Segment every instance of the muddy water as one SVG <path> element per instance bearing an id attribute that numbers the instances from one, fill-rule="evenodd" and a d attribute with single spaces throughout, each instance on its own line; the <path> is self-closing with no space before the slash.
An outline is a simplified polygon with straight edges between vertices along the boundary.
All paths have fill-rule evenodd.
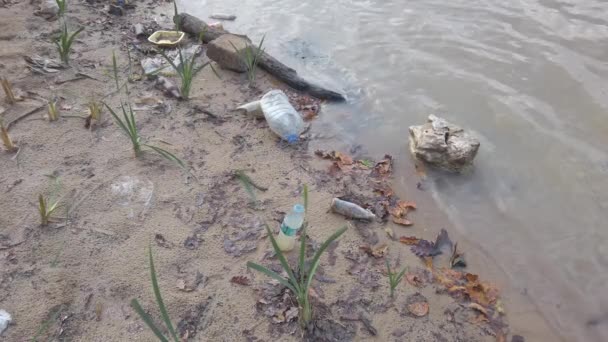
<path id="1" fill-rule="evenodd" d="M 451 0 L 284 1 L 188 0 L 181 8 L 206 20 L 211 13 L 220 12 L 238 15 L 236 22 L 224 24 L 227 29 L 248 34 L 256 41 L 266 33 L 266 49 L 311 78 L 349 94 L 349 104 L 327 107 L 316 126 L 317 131 L 335 131 L 342 141 L 361 144 L 374 153 L 390 152 L 399 158 L 397 182 L 404 193 L 416 192 L 413 164 L 406 153 L 407 126 L 423 122 L 429 113 L 436 113 L 476 132 L 482 143 L 474 172 L 458 177 L 430 172 L 425 191 L 442 210 L 452 227 L 479 249 L 476 262 L 502 271 L 509 291 L 523 296 L 540 311 L 552 330 L 567 340 L 608 341 L 608 154 L 608 3 L 604 0 L 529 0 L 525 1 L 473 0 Z M 552 340 L 547 334 L 532 340 Z"/>

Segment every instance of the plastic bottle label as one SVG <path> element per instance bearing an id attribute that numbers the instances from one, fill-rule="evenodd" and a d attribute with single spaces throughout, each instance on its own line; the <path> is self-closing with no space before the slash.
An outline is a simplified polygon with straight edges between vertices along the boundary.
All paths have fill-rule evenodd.
<path id="1" fill-rule="evenodd" d="M 284 224 L 281 224 L 281 230 L 285 236 L 295 236 L 297 231 L 297 229 L 293 229 Z"/>

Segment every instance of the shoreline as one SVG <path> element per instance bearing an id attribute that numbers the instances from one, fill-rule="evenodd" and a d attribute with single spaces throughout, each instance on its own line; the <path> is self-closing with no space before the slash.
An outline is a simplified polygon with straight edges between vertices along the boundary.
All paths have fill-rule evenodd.
<path id="1" fill-rule="evenodd" d="M 5 259 L 0 284 L 7 295 L 0 297 L 0 308 L 10 312 L 14 320 L 2 337 L 12 341 L 30 337 L 47 321 L 46 335 L 84 341 L 102 337 L 111 340 L 150 340 L 153 336 L 127 304 L 134 297 L 157 318 L 149 281 L 145 252 L 148 242 L 159 233 L 167 243 L 152 243 L 161 289 L 174 322 L 185 322 L 185 331 L 192 340 L 275 338 L 298 340 L 293 320 L 276 323 L 259 308 L 258 295 L 271 279 L 246 269 L 246 261 L 276 263 L 276 259 L 265 259 L 270 243 L 259 230 L 263 221 L 274 222 L 299 198 L 302 184 L 310 184 L 313 207 L 309 232 L 315 242 L 321 241 L 346 221 L 341 217 L 326 212 L 332 197 L 344 194 L 346 184 L 363 193 L 373 190 L 360 178 L 345 171 L 340 182 L 332 179 L 327 170 L 331 162 L 317 160 L 305 143 L 294 150 L 280 143 L 264 123 L 229 111 L 237 105 L 256 99 L 267 90 L 283 86 L 260 70 L 255 90 L 246 86 L 246 76 L 219 69 L 221 81 L 207 68 L 196 76 L 191 100 L 179 101 L 166 97 L 139 73 L 140 79 L 130 83 L 130 100 L 154 98 L 157 104 L 153 109 L 136 111 L 142 135 L 179 155 L 191 168 L 199 183 L 165 160 L 149 154 L 135 160 L 126 140 L 106 110 L 105 118 L 95 130 L 84 130 L 82 118 L 89 97 L 100 97 L 111 92 L 113 82 L 107 75 L 112 50 L 116 50 L 121 68 L 127 69 L 124 37 L 132 41 L 131 25 L 147 16 L 142 3 L 121 18 L 103 13 L 103 5 L 69 4 L 69 21 L 86 27 L 84 34 L 75 41 L 72 67 L 56 74 L 35 75 L 28 72 L 21 56 L 38 54 L 51 59 L 57 56 L 48 34 L 59 23 L 32 16 L 34 5 L 10 4 L 1 16 L 7 32 L 1 62 L 3 75 L 26 94 L 26 100 L 9 107 L 3 103 L 5 120 L 10 121 L 55 95 L 64 99 L 58 104 L 63 116 L 56 122 L 48 122 L 35 115 L 14 125 L 9 132 L 21 149 L 17 159 L 3 151 L 0 155 L 0 185 L 7 195 L 0 199 L 3 210 L 3 246 L 23 242 L 2 250 Z M 337 245 L 335 265 L 324 259 L 325 275 L 336 282 L 317 282 L 315 290 L 321 302 L 332 307 L 332 315 L 346 317 L 349 310 L 370 314 L 378 340 L 438 339 L 496 340 L 481 325 L 469 323 L 473 311 L 452 300 L 431 280 L 419 289 L 404 281 L 394 302 L 388 301 L 387 281 L 382 273 L 383 261 L 369 258 L 359 249 L 364 240 L 352 226 Z M 60 193 L 79 205 L 70 214 L 70 221 L 39 228 L 34 204 L 37 194 L 50 191 L 49 173 L 61 180 Z M 374 223 L 366 227 L 390 248 L 386 256 L 425 274 L 424 264 L 404 245 L 386 238 L 384 224 Z M 398 236 L 411 235 L 431 239 L 440 231 L 438 225 L 422 232 L 417 228 L 436 221 L 436 214 L 421 206 L 413 215 L 415 231 L 389 224 Z M 245 168 L 253 179 L 270 189 L 255 196 L 262 207 L 251 209 L 247 192 L 226 173 Z M 345 340 L 373 339 L 374 332 L 364 323 L 342 319 L 338 325 L 346 326 Z M 152 191 L 148 201 L 133 195 L 126 200 L 112 191 L 112 186 L 136 180 L 136 189 Z M 404 308 L 408 299 L 419 294 L 425 297 L 431 309 L 425 317 L 413 317 Z M 98 78 L 61 82 L 77 69 Z M 253 281 L 250 287 L 229 283 L 231 277 L 243 274 Z M 238 256 L 229 255 L 225 241 L 235 241 Z M 143 53 L 133 50 L 133 69 L 138 69 Z M 238 239 L 245 232 L 252 232 L 255 237 L 244 242 Z M 113 95 L 108 102 L 115 108 L 121 96 Z M 192 109 L 195 105 L 213 114 L 209 116 Z M 445 315 L 445 309 L 464 316 Z M 451 316 L 455 327 L 445 326 Z M 362 293 L 353 290 L 363 285 Z M 476 270 L 473 263 L 467 270 Z"/>

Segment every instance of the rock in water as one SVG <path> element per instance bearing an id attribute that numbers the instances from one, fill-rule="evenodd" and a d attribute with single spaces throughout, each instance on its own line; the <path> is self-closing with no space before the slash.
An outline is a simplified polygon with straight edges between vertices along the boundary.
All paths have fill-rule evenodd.
<path id="1" fill-rule="evenodd" d="M 247 66 L 242 57 L 248 47 L 254 49 L 255 47 L 251 46 L 249 40 L 243 37 L 231 34 L 225 34 L 209 42 L 207 50 L 207 56 L 212 60 L 218 63 L 223 68 L 239 72 L 243 72 L 247 71 Z"/>
<path id="2" fill-rule="evenodd" d="M 409 143 L 412 154 L 417 158 L 437 167 L 454 172 L 459 172 L 471 164 L 476 155 L 480 145 L 480 141 L 459 127 L 445 120 L 434 115 L 429 115 L 428 122 L 422 125 L 409 127 L 410 138 Z"/>

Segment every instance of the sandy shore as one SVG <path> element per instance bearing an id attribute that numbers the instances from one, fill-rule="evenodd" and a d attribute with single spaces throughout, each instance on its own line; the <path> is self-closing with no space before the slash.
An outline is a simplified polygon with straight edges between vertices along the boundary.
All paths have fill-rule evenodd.
<path id="1" fill-rule="evenodd" d="M 8 2 L 0 12 L 0 70 L 24 100 L 12 105 L 1 102 L 5 124 L 38 107 L 42 109 L 10 126 L 9 134 L 20 148 L 18 154 L 1 151 L 0 162 L 0 307 L 11 314 L 13 321 L 1 337 L 5 341 L 46 340 L 87 341 L 152 341 L 154 336 L 129 305 L 135 297 L 157 322 L 161 322 L 151 287 L 146 248 L 152 246 L 160 287 L 169 313 L 182 339 L 196 341 L 286 341 L 302 339 L 336 341 L 366 340 L 391 341 L 503 341 L 512 337 L 497 294 L 483 311 L 473 305 L 475 299 L 450 293 L 450 285 L 467 284 L 463 274 L 444 274 L 450 256 L 434 258 L 432 267 L 412 253 L 409 246 L 398 241 L 399 237 L 415 235 L 411 229 L 389 222 L 350 222 L 328 211 L 332 197 L 341 196 L 372 202 L 383 196 L 395 204 L 397 195 L 378 194 L 378 186 L 390 186 L 390 173 L 374 176 L 375 166 L 385 158 L 380 154 L 362 163 L 338 160 L 338 165 L 318 157 L 307 147 L 314 134 L 307 133 L 299 146 L 287 146 L 269 130 L 266 123 L 230 110 L 238 105 L 259 98 L 266 90 L 285 87 L 260 71 L 254 87 L 248 87 L 246 75 L 218 69 L 221 80 L 207 67 L 195 77 L 190 100 L 180 101 L 166 96 L 144 77 L 138 63 L 148 48 L 132 32 L 133 23 L 149 24 L 159 17 L 158 27 L 170 29 L 174 26 L 163 13 L 172 13 L 167 3 L 138 2 L 121 17 L 107 14 L 102 3 L 68 3 L 67 21 L 70 27 L 86 27 L 74 44 L 70 67 L 56 73 L 36 74 L 29 70 L 23 56 L 58 57 L 51 39 L 58 31 L 59 23 L 33 15 L 36 4 Z M 309 236 L 312 250 L 341 225 L 351 227 L 322 259 L 322 271 L 313 286 L 318 324 L 312 336 L 300 330 L 289 295 L 263 275 L 247 269 L 247 260 L 278 267 L 262 225 L 267 222 L 274 230 L 292 205 L 299 202 L 304 183 L 310 186 Z M 101 99 L 116 110 L 122 100 L 135 105 L 139 131 L 146 141 L 170 151 L 187 163 L 189 173 L 151 152 L 135 158 L 127 139 L 105 109 L 102 120 L 92 129 L 84 128 L 87 102 Z M 55 222 L 42 228 L 36 208 L 39 194 L 59 196 L 64 206 Z M 384 259 L 408 269 L 408 279 L 399 284 L 395 298 L 390 299 Z M 112 50 L 116 52 L 123 82 L 131 72 L 128 95 L 116 91 L 111 69 Z M 254 190 L 256 204 L 233 173 L 243 169 L 256 183 L 267 187 L 267 191 Z M 51 123 L 45 119 L 46 101 L 57 97 L 60 119 Z M 383 247 L 381 256 L 368 255 L 360 246 Z M 241 285 L 230 281 L 235 276 L 246 276 L 250 284 Z M 433 239 L 440 229 L 428 229 L 421 238 Z M 428 312 L 416 313 L 411 304 L 428 305 Z"/>

